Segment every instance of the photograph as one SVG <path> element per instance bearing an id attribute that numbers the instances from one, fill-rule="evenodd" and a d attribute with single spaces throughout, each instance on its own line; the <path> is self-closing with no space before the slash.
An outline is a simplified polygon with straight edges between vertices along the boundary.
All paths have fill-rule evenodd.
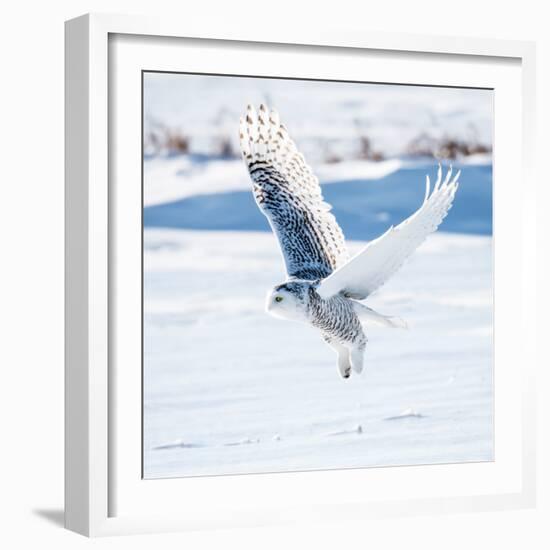
<path id="1" fill-rule="evenodd" d="M 146 479 L 485 462 L 494 461 L 493 267 L 493 161 L 494 93 L 493 89 L 235 75 L 142 71 L 142 477 Z"/>

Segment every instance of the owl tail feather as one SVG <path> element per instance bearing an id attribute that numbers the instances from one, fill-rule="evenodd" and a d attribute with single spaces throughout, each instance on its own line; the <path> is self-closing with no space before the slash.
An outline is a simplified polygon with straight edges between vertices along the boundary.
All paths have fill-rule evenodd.
<path id="1" fill-rule="evenodd" d="M 402 318 L 398 317 L 387 316 L 377 312 L 374 310 L 358 302 L 354 302 L 354 308 L 362 324 L 369 326 L 374 326 L 392 328 L 408 329 L 408 325 Z"/>

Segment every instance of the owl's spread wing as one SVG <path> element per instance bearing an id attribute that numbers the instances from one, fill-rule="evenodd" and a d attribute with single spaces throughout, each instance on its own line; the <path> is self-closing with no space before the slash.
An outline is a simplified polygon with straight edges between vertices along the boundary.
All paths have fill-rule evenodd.
<path id="1" fill-rule="evenodd" d="M 380 237 L 372 241 L 360 252 L 322 282 L 317 290 L 321 297 L 326 298 L 340 293 L 355 299 L 364 299 L 385 283 L 426 238 L 430 234 L 436 230 L 450 209 L 457 189 L 460 171 L 451 179 L 452 174 L 450 169 L 442 183 L 441 165 L 438 171 L 438 178 L 434 188 L 430 192 L 430 181 L 428 175 L 426 181 L 426 194 L 422 206 L 412 215 L 396 227 L 392 227 Z"/>
<path id="2" fill-rule="evenodd" d="M 274 111 L 270 111 L 261 104 L 257 113 L 251 105 L 240 123 L 240 140 L 242 153 L 253 183 L 254 197 L 259 207 L 268 220 L 279 241 L 288 276 L 306 280 L 315 280 L 325 278 L 346 261 L 348 257 L 343 234 L 327 203 L 323 199 L 319 183 Z"/>

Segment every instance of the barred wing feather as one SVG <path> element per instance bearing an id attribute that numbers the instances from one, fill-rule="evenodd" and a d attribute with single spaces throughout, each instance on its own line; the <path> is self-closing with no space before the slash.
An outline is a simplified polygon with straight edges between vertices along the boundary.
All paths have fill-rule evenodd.
<path id="1" fill-rule="evenodd" d="M 334 216 L 330 211 L 331 207 L 324 201 L 319 183 L 279 119 L 278 114 L 261 104 L 257 113 L 249 104 L 245 117 L 240 120 L 240 141 L 243 158 L 252 178 L 254 197 L 259 207 L 268 220 L 278 240 L 289 278 L 316 280 L 325 278 L 346 261 L 348 257 L 343 234 Z"/>
<path id="2" fill-rule="evenodd" d="M 321 297 L 326 298 L 340 293 L 355 299 L 365 299 L 379 288 L 397 271 L 406 259 L 420 246 L 427 236 L 436 230 L 450 209 L 458 186 L 459 171 L 452 178 L 452 170 L 449 170 L 443 183 L 441 166 L 439 166 L 437 181 L 431 191 L 429 177 L 426 178 L 426 194 L 422 206 L 412 215 L 396 227 L 392 227 L 385 233 L 370 243 L 359 253 L 321 282 L 317 290 Z"/>

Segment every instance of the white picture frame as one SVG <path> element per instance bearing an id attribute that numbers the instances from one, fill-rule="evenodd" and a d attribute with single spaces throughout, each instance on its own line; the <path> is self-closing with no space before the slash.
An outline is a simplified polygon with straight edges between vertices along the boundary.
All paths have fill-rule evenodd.
<path id="1" fill-rule="evenodd" d="M 528 236 L 534 232 L 536 196 L 533 174 L 535 48 L 532 43 L 480 39 L 407 35 L 366 32 L 360 35 L 305 30 L 298 36 L 286 30 L 197 28 L 173 20 L 111 15 L 86 15 L 66 22 L 66 385 L 65 516 L 67 529 L 89 536 L 242 526 L 414 514 L 522 508 L 533 506 L 535 497 L 535 381 L 536 356 L 532 329 L 528 320 L 535 318 L 536 296 L 529 286 L 529 274 L 535 271 L 535 248 Z M 452 465 L 371 469 L 367 472 L 320 472 L 144 481 L 137 474 L 136 437 L 125 439 L 126 425 L 130 434 L 135 433 L 142 418 L 130 419 L 135 406 L 137 386 L 130 384 L 124 392 L 135 392 L 126 407 L 120 387 L 115 387 L 116 337 L 112 330 L 114 245 L 120 213 L 113 201 L 109 182 L 117 176 L 116 161 L 109 149 L 114 127 L 120 122 L 111 110 L 117 72 L 129 67 L 135 72 L 147 54 L 146 38 L 193 39 L 195 49 L 207 41 L 210 48 L 241 47 L 270 49 L 284 48 L 286 56 L 307 51 L 312 55 L 376 53 L 453 66 L 454 75 L 433 76 L 446 85 L 467 85 L 469 79 L 484 79 L 485 67 L 494 67 L 504 98 L 508 72 L 516 95 L 505 98 L 516 105 L 518 118 L 510 111 L 514 142 L 499 138 L 507 123 L 497 114 L 495 179 L 503 185 L 495 204 L 497 254 L 504 267 L 495 271 L 496 296 L 495 319 L 507 313 L 498 296 L 510 295 L 508 306 L 517 317 L 514 322 L 497 323 L 497 333 L 515 329 L 515 338 L 496 339 L 495 364 L 511 375 L 506 389 L 496 395 L 498 417 L 506 418 L 512 436 L 497 449 L 494 465 L 463 470 Z M 110 58 L 110 41 L 115 37 L 126 38 L 132 43 L 121 58 Z M 499 254 L 498 242 L 508 241 L 514 255 Z M 505 148 L 519 145 L 521 153 L 511 160 Z M 408 490 L 390 495 L 389 485 L 404 485 Z M 163 58 L 176 43 L 164 40 Z M 453 477 L 461 487 L 445 492 Z M 478 71 L 467 76 L 467 64 L 478 65 Z M 510 217 L 520 231 L 506 230 Z M 147 61 L 149 70 L 156 59 L 153 54 Z M 504 274 L 506 262 L 517 264 Z M 514 189 L 505 181 L 517 177 Z M 200 67 L 201 57 L 194 57 L 194 67 Z M 139 157 L 134 168 L 140 171 Z"/>

